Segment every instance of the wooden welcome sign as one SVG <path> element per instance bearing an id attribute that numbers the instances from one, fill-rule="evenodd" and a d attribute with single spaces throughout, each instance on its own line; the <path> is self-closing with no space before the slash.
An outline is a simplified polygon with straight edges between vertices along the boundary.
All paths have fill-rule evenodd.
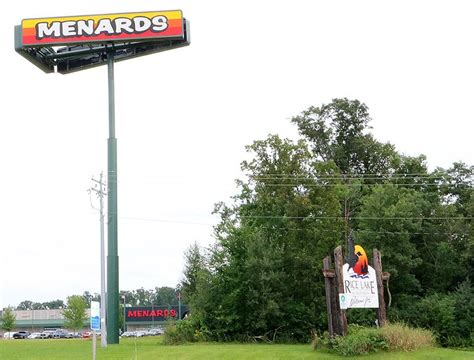
<path id="1" fill-rule="evenodd" d="M 348 239 L 348 255 L 344 264 L 341 245 L 334 250 L 334 270 L 332 267 L 331 257 L 329 256 L 323 259 L 323 274 L 325 278 L 325 285 L 329 332 L 331 337 L 338 335 L 347 335 L 347 323 L 346 310 L 352 308 L 375 308 L 377 314 L 378 326 L 384 326 L 387 321 L 383 280 L 389 280 L 390 273 L 382 272 L 381 254 L 379 250 L 373 249 L 373 267 L 369 265 L 368 257 L 364 249 L 359 245 L 354 245 L 354 241 L 351 233 Z"/>

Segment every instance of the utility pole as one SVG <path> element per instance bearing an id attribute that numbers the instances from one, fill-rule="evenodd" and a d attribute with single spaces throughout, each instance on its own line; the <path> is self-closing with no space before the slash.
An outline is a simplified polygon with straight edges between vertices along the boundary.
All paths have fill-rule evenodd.
<path id="1" fill-rule="evenodd" d="M 107 301 L 106 294 L 106 282 L 105 259 L 105 249 L 104 226 L 104 220 L 103 199 L 106 194 L 104 191 L 105 183 L 103 183 L 103 174 L 101 171 L 99 180 L 92 178 L 91 180 L 95 183 L 94 186 L 89 189 L 89 193 L 95 192 L 99 199 L 100 205 L 99 211 L 100 215 L 100 245 L 101 267 L 101 301 L 100 312 L 101 324 L 100 328 L 101 332 L 101 347 L 107 347 L 106 324 L 106 305 Z"/>

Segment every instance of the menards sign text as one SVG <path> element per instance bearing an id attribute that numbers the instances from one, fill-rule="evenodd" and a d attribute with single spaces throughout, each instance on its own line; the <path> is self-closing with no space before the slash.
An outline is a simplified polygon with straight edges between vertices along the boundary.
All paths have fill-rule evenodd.
<path id="1" fill-rule="evenodd" d="M 183 16 L 180 10 L 172 11 L 112 14 L 52 18 L 26 19 L 22 21 L 22 37 L 23 45 L 36 45 L 67 44 L 101 42 L 118 42 L 147 39 L 152 40 L 158 38 L 182 38 L 184 34 Z"/>
<path id="2" fill-rule="evenodd" d="M 157 306 L 155 307 L 126 307 L 126 322 L 149 321 L 165 321 L 170 318 L 177 318 L 179 314 L 179 306 L 164 307 L 166 306 Z M 181 306 L 181 314 L 184 314 L 187 310 L 187 306 Z"/>

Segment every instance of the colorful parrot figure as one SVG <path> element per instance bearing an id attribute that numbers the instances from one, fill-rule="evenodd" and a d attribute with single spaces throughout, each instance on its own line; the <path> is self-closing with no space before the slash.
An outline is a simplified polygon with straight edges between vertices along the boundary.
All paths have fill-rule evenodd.
<path id="1" fill-rule="evenodd" d="M 354 272 L 359 275 L 366 275 L 368 272 L 368 259 L 364 249 L 359 245 L 355 245 L 354 250 L 355 255 L 359 258 L 358 259 L 356 263 L 353 267 Z"/>
<path id="2" fill-rule="evenodd" d="M 354 240 L 352 234 L 352 230 L 348 239 L 348 256 L 346 261 L 349 265 L 348 270 L 352 268 L 354 272 L 358 275 L 366 275 L 368 272 L 368 259 L 365 250 L 359 245 L 354 245 Z"/>

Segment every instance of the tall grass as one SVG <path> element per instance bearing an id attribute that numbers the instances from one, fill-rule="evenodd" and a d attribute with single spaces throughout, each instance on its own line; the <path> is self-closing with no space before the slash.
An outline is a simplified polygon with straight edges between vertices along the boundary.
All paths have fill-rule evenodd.
<path id="1" fill-rule="evenodd" d="M 348 336 L 337 336 L 334 338 L 320 341 L 339 354 L 344 356 L 361 355 L 384 351 L 413 351 L 422 348 L 433 347 L 436 343 L 434 334 L 430 330 L 411 328 L 405 324 L 398 323 L 388 324 L 382 328 L 365 327 L 356 325 L 349 326 Z M 313 348 L 318 347 L 318 340 L 316 335 L 313 335 Z"/>
<path id="2" fill-rule="evenodd" d="M 431 331 L 424 329 L 413 328 L 401 323 L 395 323 L 393 324 L 389 324 L 380 329 L 380 331 L 388 344 L 390 350 L 399 351 L 412 351 L 421 348 L 435 345 L 435 337 Z"/>

